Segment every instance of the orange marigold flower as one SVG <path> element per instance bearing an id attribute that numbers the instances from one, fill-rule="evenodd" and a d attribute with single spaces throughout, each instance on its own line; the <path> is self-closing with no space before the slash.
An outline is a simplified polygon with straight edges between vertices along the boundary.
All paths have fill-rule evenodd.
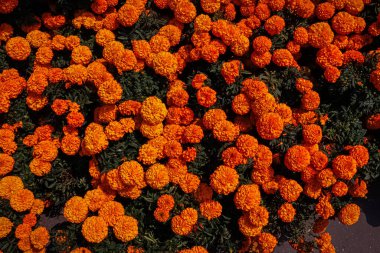
<path id="1" fill-rule="evenodd" d="M 228 166 L 233 168 L 239 165 L 244 164 L 247 162 L 247 161 L 243 155 L 234 147 L 228 147 L 230 148 L 226 148 L 222 153 L 222 159 L 224 164 Z"/>
<path id="2" fill-rule="evenodd" d="M 192 3 L 189 1 L 181 1 L 175 6 L 174 13 L 175 19 L 182 23 L 186 24 L 192 22 L 196 16 L 196 8 L 193 3 Z"/>
<path id="3" fill-rule="evenodd" d="M 328 81 L 330 83 L 335 83 L 339 78 L 341 74 L 341 71 L 337 68 L 333 66 L 327 66 L 324 72 L 324 76 L 327 82 Z"/>
<path id="4" fill-rule="evenodd" d="M 168 210 L 166 211 L 171 211 L 174 207 L 175 202 L 173 196 L 168 194 L 164 194 L 160 196 L 157 201 L 157 207 L 163 209 Z"/>
<path id="5" fill-rule="evenodd" d="M 258 80 L 250 79 L 245 79 L 242 83 L 243 89 L 242 87 L 242 92 L 246 95 L 247 95 L 249 99 L 255 100 L 260 98 L 261 97 L 262 97 L 268 93 L 268 88 L 264 82 Z"/>
<path id="6" fill-rule="evenodd" d="M 335 214 L 335 211 L 333 207 L 330 202 L 330 200 L 331 196 L 329 195 L 325 196 L 321 196 L 319 199 L 319 202 L 316 204 L 315 209 L 318 215 L 319 214 L 323 219 L 327 219 Z"/>
<path id="7" fill-rule="evenodd" d="M 204 82 L 207 80 L 207 76 L 205 74 L 201 73 L 200 74 L 196 74 L 193 79 L 191 84 L 193 88 L 198 90 L 199 89 L 203 86 Z"/>
<path id="8" fill-rule="evenodd" d="M 319 171 L 320 170 L 324 169 L 327 166 L 328 162 L 328 158 L 325 153 L 324 153 L 321 151 L 317 151 L 311 155 L 311 158 L 310 163 L 314 169 Z"/>
<path id="9" fill-rule="evenodd" d="M 148 165 L 155 163 L 157 158 L 158 158 L 159 150 L 153 146 L 149 144 L 143 144 L 140 148 L 139 150 L 138 161 L 142 162 L 143 164 Z"/>
<path id="10" fill-rule="evenodd" d="M 341 209 L 338 215 L 339 221 L 345 225 L 349 225 L 348 226 L 355 224 L 359 219 L 360 215 L 360 208 L 358 205 L 351 203 L 349 204 L 348 204 Z"/>
<path id="11" fill-rule="evenodd" d="M 18 239 L 27 238 L 29 237 L 31 232 L 32 232 L 32 226 L 28 224 L 21 224 L 17 226 L 15 232 L 15 237 Z M 1 235 L 0 237 L 1 239 Z"/>
<path id="12" fill-rule="evenodd" d="M 84 221 L 87 217 L 88 211 L 88 206 L 87 201 L 81 197 L 77 196 L 75 196 L 71 198 L 65 203 L 64 210 L 64 216 L 66 220 L 72 223 L 80 223 Z"/>
<path id="13" fill-rule="evenodd" d="M 255 38 L 252 43 L 253 48 L 257 53 L 262 54 L 269 51 L 271 49 L 272 45 L 272 41 L 268 37 L 264 36 L 259 36 Z"/>
<path id="14" fill-rule="evenodd" d="M 170 217 L 170 213 L 169 210 L 168 210 L 161 208 L 157 208 L 155 209 L 153 214 L 155 219 L 159 222 L 160 222 L 164 223 L 168 221 Z"/>
<path id="15" fill-rule="evenodd" d="M 334 184 L 336 181 L 336 179 L 332 170 L 330 169 L 324 169 L 318 173 L 317 178 L 318 182 L 320 183 L 322 187 L 327 188 Z"/>
<path id="16" fill-rule="evenodd" d="M 332 4 L 328 2 L 326 2 L 318 4 L 315 10 L 315 13 L 318 19 L 324 21 L 329 19 L 334 16 L 335 12 L 335 6 Z"/>
<path id="17" fill-rule="evenodd" d="M 274 51 L 272 57 L 272 62 L 278 66 L 282 67 L 286 67 L 293 66 L 295 62 L 295 61 L 292 54 L 286 49 L 278 49 Z"/>
<path id="18" fill-rule="evenodd" d="M 96 34 L 95 39 L 97 44 L 104 47 L 104 46 L 110 42 L 114 41 L 115 39 L 115 34 L 111 31 L 107 29 L 100 29 Z"/>
<path id="19" fill-rule="evenodd" d="M 13 157 L 7 154 L 0 153 L 0 176 L 4 176 L 12 171 L 14 166 L 15 161 L 14 161 Z"/>
<path id="20" fill-rule="evenodd" d="M 204 134 L 202 128 L 199 126 L 194 124 L 190 124 L 192 125 L 187 126 L 184 131 L 183 133 L 182 140 L 185 143 L 200 143 L 204 136 Z"/>
<path id="21" fill-rule="evenodd" d="M 227 195 L 233 192 L 236 188 L 239 182 L 239 176 L 237 172 L 232 168 L 222 165 L 221 165 L 211 174 L 210 179 L 210 184 L 214 191 L 215 191 L 219 194 Z"/>
<path id="22" fill-rule="evenodd" d="M 330 66 L 338 67 L 343 65 L 343 55 L 339 48 L 336 46 L 331 44 L 323 48 L 318 51 L 317 56 L 316 62 L 323 68 Z"/>
<path id="23" fill-rule="evenodd" d="M 312 90 L 313 86 L 313 83 L 309 80 L 302 78 L 297 78 L 296 83 L 296 87 L 297 91 L 298 91 L 303 94 L 307 92 L 308 91 Z"/>
<path id="24" fill-rule="evenodd" d="M 19 190 L 23 189 L 24 187 L 23 183 L 20 177 L 16 176 L 6 176 L 0 179 L 0 197 L 6 199 L 10 199 L 10 198 L 13 194 Z"/>
<path id="25" fill-rule="evenodd" d="M 99 153 L 103 150 L 107 148 L 108 144 L 107 137 L 104 132 L 102 126 L 96 123 L 90 123 L 87 127 L 85 131 L 85 136 L 82 143 L 82 146 L 86 154 L 91 155 Z"/>
<path id="26" fill-rule="evenodd" d="M 224 62 L 222 66 L 221 73 L 224 78 L 224 79 L 228 85 L 229 85 L 233 84 L 236 80 L 237 76 L 238 78 L 240 74 L 240 69 L 243 69 L 244 67 L 242 63 L 238 60 L 231 60 L 233 61 L 225 62 Z"/>
<path id="27" fill-rule="evenodd" d="M 186 105 L 187 104 L 189 99 L 189 95 L 185 89 L 181 88 L 176 88 L 169 90 L 166 95 L 168 105 L 173 106 L 182 107 Z"/>
<path id="28" fill-rule="evenodd" d="M 266 31 L 267 31 L 269 35 L 273 36 L 281 33 L 285 26 L 285 22 L 283 18 L 277 15 L 274 15 L 265 21 L 264 27 Z"/>
<path id="29" fill-rule="evenodd" d="M 32 159 L 29 165 L 30 171 L 35 175 L 40 177 L 50 173 L 52 166 L 50 162 L 39 159 L 33 158 L 35 159 Z"/>
<path id="30" fill-rule="evenodd" d="M 127 161 L 118 167 L 119 173 L 119 175 L 123 183 L 127 185 L 134 185 L 138 187 L 138 188 L 142 188 L 145 186 L 144 177 L 144 172 L 143 168 L 137 161 L 131 160 L 132 161 Z"/>
<path id="31" fill-rule="evenodd" d="M 52 60 L 54 55 L 52 50 L 51 48 L 46 46 L 39 47 L 36 53 L 36 60 L 35 58 L 36 63 L 43 64 L 49 64 Z"/>
<path id="32" fill-rule="evenodd" d="M 255 207 L 259 205 L 261 201 L 261 196 L 260 191 L 258 185 L 254 184 L 249 184 L 247 185 L 243 185 L 239 187 L 234 197 L 234 201 L 236 208 L 244 211 L 248 211 Z"/>
<path id="33" fill-rule="evenodd" d="M 231 142 L 235 140 L 238 137 L 239 133 L 239 128 L 232 123 L 232 122 L 226 120 L 224 121 L 220 121 L 215 124 L 213 128 L 213 134 L 214 138 L 221 142 Z"/>
<path id="34" fill-rule="evenodd" d="M 6 0 L 2 2 L 0 9 L 0 14 L 8 14 L 12 12 L 13 12 L 13 11 L 18 5 L 19 1 L 17 0 Z"/>
<path id="35" fill-rule="evenodd" d="M 37 30 L 33 30 L 27 34 L 26 39 L 32 47 L 37 48 L 41 47 L 42 46 L 49 46 L 50 44 L 50 35 L 47 33 Z M 66 40 L 67 42 L 67 39 Z"/>
<path id="36" fill-rule="evenodd" d="M 367 187 L 367 185 L 365 181 L 361 180 L 358 178 L 356 178 L 354 182 L 355 183 L 351 185 L 349 189 L 349 192 L 352 197 L 361 198 L 365 198 L 368 192 Z"/>
<path id="37" fill-rule="evenodd" d="M 191 193 L 197 190 L 198 187 L 200 183 L 200 180 L 198 176 L 194 174 L 190 173 L 187 173 L 183 175 L 179 181 L 179 185 L 183 192 L 184 191 L 186 193 Z"/>
<path id="38" fill-rule="evenodd" d="M 167 168 L 164 165 L 157 163 L 149 167 L 149 169 L 145 172 L 145 176 L 146 182 L 151 188 L 159 190 L 165 187 L 169 182 L 169 176 Z"/>
<path id="39" fill-rule="evenodd" d="M 316 48 L 322 48 L 328 45 L 329 44 L 331 44 L 334 38 L 334 34 L 329 24 L 325 22 L 318 22 L 320 23 L 315 23 L 308 27 L 308 41 L 310 45 Z"/>
<path id="40" fill-rule="evenodd" d="M 260 137 L 266 140 L 270 140 L 278 138 L 281 136 L 284 127 L 284 123 L 281 117 L 278 113 L 267 113 L 262 116 L 259 119 L 256 124 L 256 128 L 258 133 Z"/>
<path id="41" fill-rule="evenodd" d="M 1 239 L 7 237 L 10 232 L 11 232 L 13 225 L 13 223 L 8 218 L 4 217 L 0 217 L 0 237 Z"/>
<path id="42" fill-rule="evenodd" d="M 364 7 L 364 1 L 362 0 L 353 0 L 351 1 L 346 1 L 344 7 L 344 9 L 348 12 L 353 15 L 357 15 L 358 14 L 362 11 L 363 11 Z"/>
<path id="43" fill-rule="evenodd" d="M 253 158 L 256 154 L 258 149 L 258 143 L 257 139 L 252 136 L 247 134 L 242 134 L 244 135 L 240 135 L 236 141 L 236 146 L 240 153 L 241 152 L 245 157 L 249 158 Z"/>
<path id="44" fill-rule="evenodd" d="M 320 98 L 318 93 L 312 90 L 307 92 L 302 96 L 301 103 L 303 109 L 310 111 L 316 110 L 319 106 L 320 102 Z"/>
<path id="45" fill-rule="evenodd" d="M 246 95 L 244 94 L 239 94 L 235 96 L 232 102 L 232 108 L 235 113 L 239 115 L 244 115 L 250 112 L 250 102 Z"/>
<path id="46" fill-rule="evenodd" d="M 174 233 L 182 236 L 190 234 L 191 230 L 192 232 L 193 225 L 188 224 L 184 218 L 179 215 L 175 215 L 171 220 L 171 228 Z"/>
<path id="47" fill-rule="evenodd" d="M 141 108 L 141 116 L 143 120 L 150 124 L 154 125 L 162 122 L 165 118 L 167 114 L 167 110 L 165 105 L 159 98 L 155 97 L 149 97 L 143 101 Z"/>
<path id="48" fill-rule="evenodd" d="M 321 127 L 315 124 L 311 124 L 307 125 L 303 125 L 302 132 L 303 140 L 308 144 L 312 144 L 310 145 L 317 144 L 321 141 L 322 137 L 322 131 Z"/>
<path id="49" fill-rule="evenodd" d="M 238 219 L 238 224 L 240 232 L 244 235 L 248 237 L 254 237 L 260 234 L 262 227 L 256 226 L 255 226 L 250 222 L 248 214 L 245 214 Z"/>
<path id="50" fill-rule="evenodd" d="M 254 226 L 261 227 L 263 227 L 267 225 L 268 224 L 269 214 L 268 210 L 264 207 L 262 206 L 256 205 L 248 211 L 248 215 L 250 223 Z"/>
<path id="51" fill-rule="evenodd" d="M 64 80 L 70 83 L 75 84 L 81 85 L 84 84 L 87 79 L 87 68 L 82 65 L 76 65 L 74 64 L 64 69 L 63 76 L 64 76 Z"/>
<path id="52" fill-rule="evenodd" d="M 268 5 L 264 3 L 260 3 L 256 5 L 255 10 L 255 15 L 258 19 L 262 20 L 266 20 L 270 17 L 271 11 L 270 13 L 270 9 Z"/>
<path id="53" fill-rule="evenodd" d="M 219 109 L 209 109 L 203 116 L 202 121 L 203 125 L 206 129 L 211 130 L 214 128 L 215 124 L 219 122 L 224 121 L 227 119 L 226 113 L 223 110 Z"/>
<path id="54" fill-rule="evenodd" d="M 140 16 L 141 12 L 137 7 L 131 4 L 128 4 L 126 3 L 118 10 L 117 17 L 118 22 L 123 26 L 129 27 L 134 25 L 138 20 Z"/>
<path id="55" fill-rule="evenodd" d="M 169 79 L 174 75 L 177 70 L 178 66 L 178 62 L 176 57 L 172 54 L 168 52 L 159 52 L 158 54 L 154 55 L 153 60 L 153 68 L 157 74 L 161 75 Z"/>
<path id="56" fill-rule="evenodd" d="M 266 146 L 259 144 L 258 147 L 257 152 L 254 158 L 253 157 L 254 163 L 253 165 L 254 169 L 261 169 L 261 168 L 265 169 L 269 167 L 272 163 L 272 153 L 270 149 Z"/>
<path id="57" fill-rule="evenodd" d="M 30 241 L 34 249 L 40 250 L 44 249 L 49 242 L 50 238 L 49 231 L 44 227 L 39 227 L 37 228 L 31 232 L 30 237 Z"/>
<path id="58" fill-rule="evenodd" d="M 124 215 L 124 208 L 122 204 L 118 202 L 114 201 L 108 201 L 102 205 L 98 212 L 99 217 L 102 217 L 107 224 L 108 225 L 112 227 L 113 227 L 118 223 L 118 219 Z"/>
<path id="59" fill-rule="evenodd" d="M 5 47 L 7 55 L 14 60 L 21 61 L 26 60 L 29 56 L 31 52 L 31 48 L 28 41 L 25 39 L 21 37 L 13 37 L 8 40 Z"/>
<path id="60" fill-rule="evenodd" d="M 201 203 L 200 204 L 200 211 L 202 216 L 209 220 L 217 218 L 221 216 L 222 210 L 222 205 L 217 201 L 212 200 L 208 200 Z"/>
<path id="61" fill-rule="evenodd" d="M 114 104 L 120 100 L 122 96 L 123 91 L 121 86 L 117 81 L 113 80 L 109 80 L 101 84 L 98 89 L 98 95 L 101 101 L 106 104 Z"/>
<path id="62" fill-rule="evenodd" d="M 36 214 L 32 213 L 28 213 L 30 214 L 26 214 L 23 219 L 23 223 L 28 225 L 32 227 L 36 225 L 37 221 L 37 217 Z"/>
<path id="63" fill-rule="evenodd" d="M 212 26 L 212 21 L 209 15 L 201 14 L 197 16 L 194 21 L 194 30 L 197 32 L 208 32 L 211 30 Z"/>
<path id="64" fill-rule="evenodd" d="M 252 171 L 251 176 L 251 180 L 255 183 L 259 185 L 262 185 L 269 182 L 273 180 L 274 172 L 274 170 L 270 167 L 261 167 L 263 168 L 256 169 Z"/>
<path id="65" fill-rule="evenodd" d="M 196 94 L 198 104 L 207 108 L 208 108 L 215 104 L 217 99 L 216 96 L 216 91 L 206 86 L 199 89 Z"/>
<path id="66" fill-rule="evenodd" d="M 34 195 L 33 192 L 27 189 L 22 189 L 15 191 L 10 197 L 10 205 L 13 210 L 17 212 L 23 212 L 28 210 L 32 207 L 34 199 Z"/>
<path id="67" fill-rule="evenodd" d="M 200 0 L 201 6 L 204 12 L 210 14 L 217 12 L 220 8 L 221 6 L 220 1 L 208 0 Z"/>
<path id="68" fill-rule="evenodd" d="M 282 198 L 288 202 L 292 202 L 296 201 L 302 192 L 303 189 L 302 188 L 295 180 L 290 180 L 285 180 L 279 184 L 279 188 L 280 192 Z"/>
<path id="69" fill-rule="evenodd" d="M 339 155 L 334 159 L 332 163 L 333 171 L 336 177 L 339 178 L 346 180 L 350 180 L 356 174 L 357 170 L 357 164 L 355 159 L 350 156 L 343 155 Z"/>
<path id="70" fill-rule="evenodd" d="M 73 62 L 76 64 L 80 64 L 85 65 L 89 64 L 92 59 L 92 53 L 89 47 L 85 46 L 76 46 L 72 51 L 71 57 Z"/>
<path id="71" fill-rule="evenodd" d="M 84 222 L 81 231 L 83 236 L 86 240 L 87 241 L 91 243 L 99 243 L 105 239 L 108 235 L 108 228 L 107 224 L 102 217 L 96 216 L 91 216 L 93 217 L 88 217 Z"/>
<path id="72" fill-rule="evenodd" d="M 295 214 L 296 216 L 296 211 L 292 204 L 288 203 L 285 203 L 281 205 L 277 212 L 280 219 L 284 222 L 289 223 L 293 221 L 294 219 Z"/>
<path id="73" fill-rule="evenodd" d="M 361 145 L 355 145 L 357 146 L 353 146 L 349 151 L 350 156 L 354 158 L 356 162 L 358 168 L 362 168 L 364 166 L 368 164 L 369 158 L 369 153 L 367 148 Z"/>
<path id="74" fill-rule="evenodd" d="M 300 172 L 304 170 L 310 164 L 311 158 L 310 154 L 306 148 L 302 146 L 298 145 L 295 145 L 288 149 L 285 155 L 284 162 L 286 167 L 290 170 L 296 172 Z"/>
<path id="75" fill-rule="evenodd" d="M 258 238 L 257 241 L 262 252 L 273 252 L 278 242 L 275 236 L 269 233 L 261 233 Z"/>
<path id="76" fill-rule="evenodd" d="M 342 197 L 346 195 L 348 191 L 348 187 L 345 183 L 341 181 L 337 181 L 332 187 L 332 190 L 331 190 L 334 195 L 338 197 Z"/>

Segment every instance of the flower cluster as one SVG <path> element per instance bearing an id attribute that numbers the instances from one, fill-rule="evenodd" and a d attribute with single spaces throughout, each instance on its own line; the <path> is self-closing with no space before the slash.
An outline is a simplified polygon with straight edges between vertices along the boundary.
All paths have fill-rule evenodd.
<path id="1" fill-rule="evenodd" d="M 3 0 L 0 5 L 0 121 L 0 244 L 8 251 L 18 249 L 24 252 L 118 252 L 141 253 L 145 251 L 193 253 L 218 252 L 271 252 L 286 238 L 297 251 L 304 252 L 311 244 L 322 252 L 335 252 L 330 235 L 325 232 L 330 219 L 337 218 L 345 225 L 354 225 L 360 218 L 360 207 L 352 202 L 357 198 L 367 198 L 367 185 L 377 177 L 380 145 L 377 135 L 380 128 L 380 50 L 377 42 L 380 35 L 380 13 L 380 6 L 368 0 L 339 1 L 283 0 L 135 0 L 51 1 L 45 7 L 15 0 Z M 49 218 L 63 213 L 64 221 L 48 229 L 40 219 L 42 214 Z M 27 10 L 31 14 L 19 20 L 17 16 Z"/>

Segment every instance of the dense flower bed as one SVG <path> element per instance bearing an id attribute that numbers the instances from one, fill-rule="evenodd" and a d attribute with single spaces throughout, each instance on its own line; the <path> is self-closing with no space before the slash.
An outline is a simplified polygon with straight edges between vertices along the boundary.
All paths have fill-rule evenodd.
<path id="1" fill-rule="evenodd" d="M 298 252 L 336 252 L 326 231 L 330 219 L 338 218 L 343 225 L 351 225 L 359 221 L 360 209 L 354 199 L 367 197 L 367 184 L 377 179 L 380 173 L 379 137 L 380 121 L 380 4 L 370 0 L 102 0 L 32 0 L 1 0 L 0 8 L 0 252 L 198 252 L 273 252 L 278 243 L 287 242 Z M 56 224 L 62 214 L 65 220 Z"/>

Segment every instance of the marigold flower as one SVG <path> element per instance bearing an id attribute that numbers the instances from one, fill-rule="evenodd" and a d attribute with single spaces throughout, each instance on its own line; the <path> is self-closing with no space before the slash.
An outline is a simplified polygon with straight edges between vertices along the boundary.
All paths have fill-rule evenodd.
<path id="1" fill-rule="evenodd" d="M 0 153 L 0 176 L 4 176 L 12 171 L 14 166 L 15 161 L 14 161 L 13 157 L 7 154 Z"/>
<path id="2" fill-rule="evenodd" d="M 227 195 L 233 192 L 236 188 L 239 182 L 239 176 L 237 172 L 232 168 L 222 165 L 221 165 L 211 174 L 210 179 L 210 184 L 214 191 L 215 191 L 219 194 Z"/>
<path id="3" fill-rule="evenodd" d="M 268 37 L 264 36 L 259 36 L 255 38 L 252 43 L 253 48 L 257 53 L 262 54 L 269 51 L 271 49 L 272 45 L 272 41 Z"/>
<path id="4" fill-rule="evenodd" d="M 26 60 L 29 56 L 31 52 L 31 48 L 27 40 L 21 37 L 13 37 L 8 40 L 5 47 L 8 56 L 14 60 L 21 61 Z"/>
<path id="5" fill-rule="evenodd" d="M 174 233 L 182 236 L 190 234 L 191 231 L 193 227 L 193 225 L 188 224 L 184 218 L 179 215 L 175 215 L 171 220 L 171 228 Z"/>
<path id="6" fill-rule="evenodd" d="M 87 68 L 82 65 L 77 65 L 73 64 L 66 68 L 63 72 L 64 80 L 70 83 L 75 84 L 81 85 L 85 83 L 87 79 Z"/>
<path id="7" fill-rule="evenodd" d="M 204 114 L 202 120 L 203 126 L 207 129 L 211 130 L 214 128 L 215 124 L 219 122 L 224 121 L 228 118 L 227 117 L 224 111 L 220 109 L 210 109 Z"/>
<path id="8" fill-rule="evenodd" d="M 329 45 L 319 50 L 317 54 L 317 58 L 316 60 L 319 65 L 323 68 L 325 68 L 331 66 L 338 67 L 343 65 L 343 55 L 342 53 L 337 46 L 333 45 Z"/>
<path id="9" fill-rule="evenodd" d="M 318 93 L 312 90 L 307 92 L 302 96 L 301 103 L 303 109 L 310 111 L 316 110 L 319 106 L 320 102 L 320 98 Z"/>
<path id="10" fill-rule="evenodd" d="M 316 48 L 322 48 L 328 45 L 329 44 L 331 44 L 334 38 L 334 34 L 329 24 L 325 22 L 318 22 L 320 23 L 315 23 L 308 27 L 308 41 L 310 45 Z"/>
<path id="11" fill-rule="evenodd" d="M 296 216 L 296 211 L 292 204 L 288 203 L 283 203 L 278 210 L 278 215 L 280 219 L 284 222 L 289 223 L 293 221 L 294 219 L 295 214 Z"/>
<path id="12" fill-rule="evenodd" d="M 258 133 L 260 137 L 266 140 L 270 140 L 278 138 L 281 136 L 284 127 L 284 123 L 281 117 L 278 113 L 267 113 L 262 116 L 259 119 L 256 124 L 256 128 Z"/>
<path id="13" fill-rule="evenodd" d="M 210 14 L 217 12 L 220 8 L 221 6 L 220 1 L 206 0 L 200 0 L 201 6 L 204 12 Z"/>
<path id="14" fill-rule="evenodd" d="M 105 239 L 107 237 L 108 233 L 108 228 L 107 224 L 102 217 L 96 216 L 91 216 L 93 217 L 88 217 L 83 223 L 81 231 L 83 236 L 86 240 L 87 241 L 91 243 L 99 243 Z"/>
<path id="15" fill-rule="evenodd" d="M 80 223 L 84 221 L 87 217 L 88 211 L 88 204 L 86 200 L 81 197 L 77 196 L 75 196 L 71 198 L 65 203 L 64 210 L 64 216 L 66 220 L 72 223 Z"/>
<path id="16" fill-rule="evenodd" d="M 292 54 L 286 49 L 278 49 L 274 51 L 272 57 L 272 62 L 278 66 L 282 67 L 286 67 L 293 66 L 295 62 L 295 61 Z"/>
<path id="17" fill-rule="evenodd" d="M 338 215 L 339 221 L 345 225 L 349 225 L 348 226 L 355 224 L 359 219 L 360 215 L 360 208 L 358 205 L 351 203 L 349 204 L 348 204 L 341 209 Z"/>
<path id="18" fill-rule="evenodd" d="M 149 144 L 143 144 L 140 148 L 139 150 L 138 161 L 142 162 L 143 164 L 148 165 L 155 163 L 157 158 L 158 158 L 159 152 L 159 150 L 153 146 Z"/>
<path id="19" fill-rule="evenodd" d="M 11 232 L 13 225 L 13 223 L 8 218 L 4 217 L 0 217 L 0 238 L 5 238 Z"/>
<path id="20" fill-rule="evenodd" d="M 184 191 L 186 193 L 191 193 L 197 190 L 198 187 L 200 183 L 200 180 L 197 175 L 190 173 L 186 173 L 180 178 L 179 183 L 179 185 L 183 192 Z"/>
<path id="21" fill-rule="evenodd" d="M 281 33 L 285 26 L 285 22 L 283 18 L 277 15 L 274 15 L 265 21 L 264 27 L 266 31 L 267 31 L 269 35 L 273 36 Z"/>
<path id="22" fill-rule="evenodd" d="M 178 62 L 176 57 L 172 54 L 168 52 L 160 52 L 154 56 L 153 61 L 153 68 L 157 74 L 161 75 L 169 79 L 170 78 L 174 75 L 177 70 L 178 66 Z"/>
<path id="23" fill-rule="evenodd" d="M 264 3 L 260 3 L 256 5 L 255 10 L 255 15 L 258 19 L 262 20 L 266 20 L 270 17 L 271 11 L 270 13 L 270 9 L 268 5 Z"/>
<path id="24" fill-rule="evenodd" d="M 211 30 L 212 26 L 212 21 L 209 15 L 201 14 L 197 16 L 194 21 L 194 30 L 197 32 L 208 32 Z"/>
<path id="25" fill-rule="evenodd" d="M 332 192 L 335 196 L 340 197 L 341 197 L 346 195 L 348 191 L 348 187 L 345 183 L 341 181 L 337 181 L 332 187 L 331 193 Z"/>
<path id="26" fill-rule="evenodd" d="M 129 4 L 126 3 L 118 10 L 117 17 L 118 22 L 123 26 L 129 27 L 134 25 L 138 20 L 140 16 L 141 12 L 136 6 Z"/>
<path id="27" fill-rule="evenodd" d="M 107 148 L 108 144 L 107 136 L 105 134 L 102 126 L 96 123 L 90 123 L 87 127 L 85 131 L 85 136 L 82 143 L 82 146 L 86 154 L 91 155 L 99 153 L 103 150 Z"/>
<path id="28" fill-rule="evenodd" d="M 364 166 L 368 164 L 369 158 L 369 153 L 367 148 L 361 145 L 355 145 L 357 146 L 353 146 L 349 151 L 350 156 L 354 158 L 356 162 L 358 168 L 362 168 Z"/>
<path id="29" fill-rule="evenodd" d="M 214 219 L 220 217 L 220 216 L 222 212 L 222 205 L 217 201 L 212 200 L 208 200 L 201 203 L 200 204 L 200 211 L 202 216 L 209 220 Z"/>
<path id="30" fill-rule="evenodd" d="M 159 190 L 165 187 L 169 182 L 169 176 L 167 168 L 164 165 L 157 163 L 149 167 L 149 169 L 145 172 L 145 176 L 146 182 L 150 187 L 154 189 Z"/>
<path id="31" fill-rule="evenodd" d="M 153 214 L 155 219 L 159 222 L 160 222 L 164 223 L 168 221 L 170 217 L 170 213 L 169 210 L 168 210 L 161 208 L 157 208 L 155 209 Z"/>
<path id="32" fill-rule="evenodd" d="M 246 95 L 244 94 L 239 94 L 235 96 L 232 102 L 232 108 L 235 113 L 239 115 L 244 115 L 250 112 L 250 102 Z"/>
<path id="33" fill-rule="evenodd" d="M 40 177 L 50 173 L 52 166 L 50 162 L 39 159 L 33 158 L 35 159 L 32 159 L 29 165 L 30 171 L 35 175 Z"/>
<path id="34" fill-rule="evenodd" d="M 28 210 L 32 207 L 34 199 L 34 195 L 33 192 L 27 189 L 20 189 L 18 190 L 13 192 L 13 193 L 10 197 L 10 205 L 13 210 L 17 212 L 23 212 Z"/>
<path id="35" fill-rule="evenodd" d="M 200 143 L 204 136 L 204 134 L 202 129 L 200 126 L 193 124 L 192 124 L 188 126 L 184 130 L 182 138 L 183 143 Z"/>
<path id="36" fill-rule="evenodd" d="M 208 108 L 215 104 L 217 99 L 216 96 L 216 91 L 208 87 L 203 87 L 199 89 L 196 94 L 198 104 L 199 104 L 204 107 Z"/>
<path id="37" fill-rule="evenodd" d="M 322 196 L 319 198 L 319 202 L 316 204 L 315 209 L 318 215 L 319 214 L 323 219 L 327 219 L 335 214 L 335 211 L 333 207 L 330 202 L 330 195 L 326 196 Z"/>
<path id="38" fill-rule="evenodd" d="M 214 138 L 221 142 L 231 142 L 235 140 L 238 137 L 239 133 L 239 128 L 232 123 L 232 122 L 226 120 L 224 121 L 220 121 L 215 124 L 213 128 L 213 134 Z"/>
<path id="39" fill-rule="evenodd" d="M 20 239 L 25 238 L 29 238 L 30 234 L 32 231 L 32 226 L 28 224 L 20 224 L 16 227 L 15 234 L 15 238 Z"/>
<path id="40" fill-rule="evenodd" d="M 108 225 L 112 227 L 113 227 L 117 224 L 119 220 L 118 219 L 124 215 L 124 208 L 122 204 L 118 202 L 114 201 L 108 201 L 102 205 L 98 212 L 99 217 L 102 217 L 107 224 Z"/>
<path id="41" fill-rule="evenodd" d="M 368 192 L 367 187 L 367 185 L 365 181 L 360 179 L 356 178 L 354 182 L 355 183 L 351 185 L 349 189 L 349 192 L 352 197 L 363 198 L 365 198 Z"/>
<path id="42" fill-rule="evenodd" d="M 229 85 L 233 84 L 236 80 L 236 79 L 240 74 L 240 69 L 243 69 L 244 67 L 242 63 L 238 60 L 231 60 L 233 61 L 225 62 L 224 62 L 222 66 L 221 73 L 224 78 L 224 79 L 228 85 Z"/>
<path id="43" fill-rule="evenodd" d="M 103 103 L 110 104 L 114 104 L 120 100 L 122 96 L 123 91 L 122 88 L 118 82 L 114 80 L 110 80 L 101 84 L 98 89 L 98 95 L 100 99 Z"/>
<path id="44" fill-rule="evenodd" d="M 238 221 L 239 229 L 241 233 L 245 236 L 249 237 L 253 237 L 259 235 L 263 227 L 255 226 L 250 222 L 248 214 L 245 214 L 239 218 Z"/>
<path id="45" fill-rule="evenodd" d="M 351 1 L 346 1 L 346 3 L 344 7 L 344 9 L 348 12 L 353 15 L 357 15 L 358 14 L 362 11 L 363 11 L 364 7 L 364 1 L 362 0 L 355 0 Z"/>
<path id="46" fill-rule="evenodd" d="M 258 185 L 254 184 L 250 184 L 248 185 L 243 185 L 239 187 L 234 197 L 234 202 L 237 209 L 240 209 L 244 211 L 248 211 L 255 207 L 259 205 L 261 201 L 261 196 Z"/>
<path id="47" fill-rule="evenodd" d="M 13 12 L 13 11 L 18 5 L 19 1 L 17 0 L 5 0 L 2 4 L 0 8 L 0 14 L 8 14 L 12 12 Z"/>
<path id="48" fill-rule="evenodd" d="M 332 4 L 328 2 L 326 2 L 318 4 L 315 10 L 315 13 L 318 19 L 324 21 L 329 19 L 334 16 L 335 12 L 335 6 Z"/>
<path id="49" fill-rule="evenodd" d="M 350 180 L 356 174 L 357 170 L 357 164 L 355 159 L 350 156 L 343 155 L 339 155 L 334 159 L 332 163 L 333 171 L 336 177 L 339 178 L 346 180 Z"/>

